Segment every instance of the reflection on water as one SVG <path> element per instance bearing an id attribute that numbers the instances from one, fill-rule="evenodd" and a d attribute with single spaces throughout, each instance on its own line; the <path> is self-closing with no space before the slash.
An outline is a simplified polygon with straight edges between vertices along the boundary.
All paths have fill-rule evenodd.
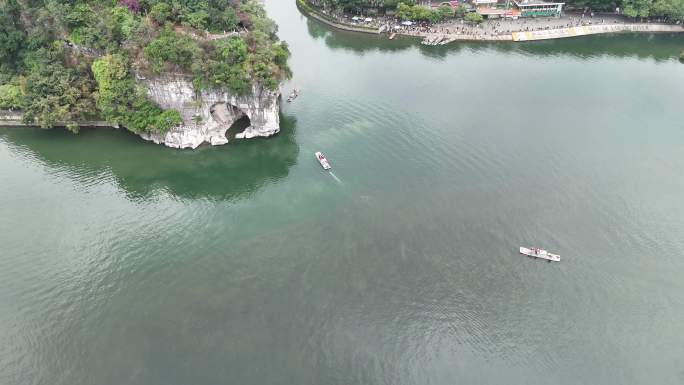
<path id="1" fill-rule="evenodd" d="M 285 117 L 282 134 L 265 140 L 237 141 L 222 147 L 182 151 L 157 146 L 121 131 L 87 130 L 77 137 L 58 130 L 0 129 L 0 385 L 126 385 L 237 384 L 243 385 L 504 384 L 672 384 L 680 382 L 684 344 L 678 320 L 684 318 L 684 237 L 684 157 L 681 118 L 684 72 L 680 63 L 600 57 L 583 61 L 571 45 L 596 41 L 596 55 L 611 55 L 628 35 L 526 44 L 456 44 L 445 47 L 419 47 L 413 39 L 382 40 L 373 36 L 340 33 L 306 22 L 292 1 L 270 0 L 267 4 L 292 52 L 293 85 L 303 91 L 297 102 L 283 104 Z M 517 248 L 522 245 L 544 246 L 563 255 L 563 262 L 553 265 L 520 257 Z M 627 57 L 660 50 L 641 34 Z M 324 172 L 312 155 L 320 149 L 330 158 L 335 173 Z"/>
<path id="2" fill-rule="evenodd" d="M 609 35 L 595 35 L 583 37 L 515 44 L 510 45 L 515 51 L 537 56 L 562 55 L 577 57 L 582 59 L 602 56 L 621 57 L 651 58 L 660 61 L 676 59 L 677 53 L 681 51 L 682 34 L 650 34 L 624 33 Z M 510 47 L 501 45 L 496 45 L 498 49 L 504 51 Z"/>
<path id="3" fill-rule="evenodd" d="M 299 150 L 295 140 L 296 119 L 292 117 L 281 116 L 281 132 L 274 137 L 265 139 L 260 138 L 243 141 L 237 140 L 225 146 L 213 147 L 205 146 L 193 151 L 180 151 L 149 143 L 125 132 L 99 129 L 86 129 L 76 136 L 58 129 L 48 131 L 22 128 L 0 130 L 0 140 L 6 141 L 14 151 L 41 161 L 57 173 L 65 174 L 87 185 L 110 174 L 121 188 L 134 198 L 146 197 L 162 190 L 182 198 L 205 198 L 217 200 L 237 199 L 251 194 L 267 183 L 283 178 L 296 162 Z"/>
<path id="4" fill-rule="evenodd" d="M 378 35 L 359 33 L 345 31 L 332 28 L 314 19 L 307 19 L 307 28 L 309 35 L 315 39 L 323 39 L 327 47 L 334 49 L 341 49 L 354 52 L 361 54 L 371 51 L 375 51 L 388 52 L 404 50 L 413 47 L 416 43 L 415 39 L 403 38 L 399 38 L 392 40 L 387 39 L 384 35 Z"/>
<path id="5" fill-rule="evenodd" d="M 583 37 L 520 43 L 500 42 L 456 42 L 441 46 L 427 46 L 420 44 L 420 38 L 405 37 L 389 40 L 384 36 L 351 32 L 334 29 L 314 19 L 307 19 L 307 29 L 310 36 L 316 39 L 323 39 L 327 47 L 355 52 L 362 55 L 367 52 L 387 52 L 400 51 L 417 47 L 423 55 L 437 59 L 442 59 L 453 53 L 468 49 L 475 52 L 489 50 L 533 56 L 569 56 L 583 59 L 603 56 L 649 58 L 659 61 L 676 60 L 682 48 L 682 34 L 653 34 L 625 33 L 606 35 L 593 35 Z"/>

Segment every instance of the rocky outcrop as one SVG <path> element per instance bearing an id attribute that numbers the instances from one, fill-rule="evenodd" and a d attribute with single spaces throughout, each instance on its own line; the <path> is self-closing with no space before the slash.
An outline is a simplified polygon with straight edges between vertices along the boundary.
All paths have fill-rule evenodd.
<path id="1" fill-rule="evenodd" d="M 247 115 L 251 123 L 243 132 L 235 133 L 235 138 L 267 137 L 279 132 L 279 91 L 271 91 L 259 85 L 254 85 L 250 93 L 243 96 L 233 94 L 223 90 L 210 90 L 197 93 L 188 77 L 181 75 L 167 75 L 153 78 L 139 78 L 146 88 L 149 98 L 164 109 L 175 109 L 180 112 L 183 120 L 181 125 L 170 130 L 166 134 L 146 133 L 141 135 L 144 139 L 175 148 L 196 148 L 204 142 L 215 146 L 228 143 L 227 131 L 234 122 Z"/>

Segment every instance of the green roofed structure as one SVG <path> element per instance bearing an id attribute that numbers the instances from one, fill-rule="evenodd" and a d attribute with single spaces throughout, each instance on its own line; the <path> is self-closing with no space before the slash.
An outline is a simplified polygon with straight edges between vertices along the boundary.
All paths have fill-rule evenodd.
<path id="1" fill-rule="evenodd" d="M 549 2 L 533 0 L 513 0 L 513 2 L 520 11 L 522 17 L 544 17 L 561 16 L 562 8 L 565 3 L 559 2 Z"/>

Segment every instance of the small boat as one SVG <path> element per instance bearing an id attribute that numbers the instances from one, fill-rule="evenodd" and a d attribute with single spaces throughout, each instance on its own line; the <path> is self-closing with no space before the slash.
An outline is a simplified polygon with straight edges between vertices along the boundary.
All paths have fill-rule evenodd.
<path id="1" fill-rule="evenodd" d="M 325 156 L 322 152 L 315 152 L 315 156 L 319 163 L 320 163 L 324 170 L 329 170 L 332 168 L 328 162 Z"/>
<path id="2" fill-rule="evenodd" d="M 389 35 L 389 39 L 392 40 L 396 37 L 396 34 L 397 33 L 393 32 Z"/>
<path id="3" fill-rule="evenodd" d="M 537 258 L 546 259 L 544 260 L 560 262 L 560 256 L 558 255 L 549 253 L 547 250 L 536 248 L 530 248 L 520 247 L 520 252 L 521 254 Z"/>
<path id="4" fill-rule="evenodd" d="M 293 89 L 292 93 L 288 96 L 287 101 L 289 103 L 293 101 L 297 98 L 299 94 L 299 90 L 297 89 Z"/>

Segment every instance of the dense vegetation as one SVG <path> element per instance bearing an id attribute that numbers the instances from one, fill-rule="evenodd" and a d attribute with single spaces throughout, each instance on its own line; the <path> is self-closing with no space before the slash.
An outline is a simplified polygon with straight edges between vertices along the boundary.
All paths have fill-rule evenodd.
<path id="1" fill-rule="evenodd" d="M 671 20 L 684 20 L 684 0 L 567 0 L 566 7 L 578 9 L 589 8 L 596 11 L 614 11 L 619 7 L 624 15 L 635 18 L 662 17 Z M 328 9 L 350 12 L 360 12 L 371 9 L 377 9 L 381 11 L 397 9 L 397 13 L 401 12 L 402 16 L 406 16 L 408 7 L 409 16 L 413 16 L 412 20 L 422 20 L 437 21 L 444 17 L 444 11 L 432 10 L 425 7 L 410 7 L 416 4 L 416 0 L 308 0 L 311 4 Z M 424 8 L 423 11 L 417 8 Z"/>
<path id="2" fill-rule="evenodd" d="M 437 22 L 442 21 L 455 15 L 455 10 L 448 6 L 441 6 L 435 9 L 416 4 L 416 0 L 307 0 L 305 4 L 303 0 L 298 0 L 300 6 L 308 7 L 308 4 L 324 9 L 335 12 L 348 12 L 359 13 L 370 10 L 382 12 L 393 11 L 402 20 L 424 21 Z M 465 9 L 462 5 L 459 9 Z"/>
<path id="3" fill-rule="evenodd" d="M 432 9 L 421 5 L 411 5 L 401 2 L 396 7 L 396 16 L 403 20 L 425 21 L 438 22 L 454 16 L 454 10 L 449 6 L 441 6 L 436 9 Z"/>
<path id="4" fill-rule="evenodd" d="M 178 111 L 164 111 L 149 100 L 136 78 L 168 72 L 180 72 L 190 75 L 197 90 L 212 88 L 226 88 L 237 93 L 247 93 L 255 82 L 275 90 L 281 80 L 291 75 L 287 63 L 289 52 L 286 44 L 277 40 L 275 23 L 266 17 L 265 12 L 257 0 L 0 0 L 0 108 L 21 109 L 25 120 L 48 128 L 60 122 L 76 132 L 79 120 L 101 118 L 120 124 L 134 132 L 153 131 L 164 132 L 181 121 Z"/>
<path id="5" fill-rule="evenodd" d="M 364 9 L 373 8 L 382 10 L 395 9 L 401 1 L 402 2 L 411 5 L 415 4 L 415 0 L 308 0 L 308 2 L 317 7 L 329 9 L 334 9 L 349 12 L 360 12 Z"/>
<path id="6" fill-rule="evenodd" d="M 635 18 L 662 17 L 674 20 L 684 20 L 684 0 L 571 0 L 568 5 L 578 8 L 587 7 L 596 10 L 612 11 L 619 7 L 624 15 Z"/>
<path id="7" fill-rule="evenodd" d="M 309 2 L 318 7 L 333 8 L 338 8 L 347 12 L 359 11 L 363 8 L 370 8 L 393 9 L 401 2 L 414 4 L 416 2 L 412 0 L 408 1 L 404 0 L 309 0 Z"/>

